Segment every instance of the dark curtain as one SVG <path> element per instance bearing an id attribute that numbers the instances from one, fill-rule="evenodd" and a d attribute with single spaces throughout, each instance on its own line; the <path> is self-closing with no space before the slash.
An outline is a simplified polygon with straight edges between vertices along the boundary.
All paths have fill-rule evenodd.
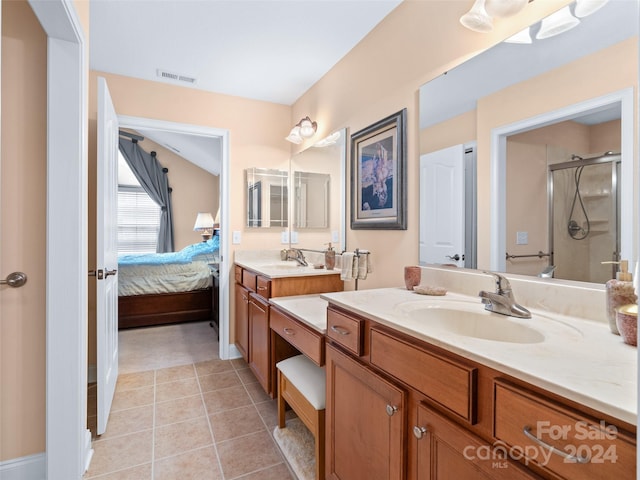
<path id="1" fill-rule="evenodd" d="M 160 227 L 156 249 L 157 253 L 174 252 L 172 211 L 170 189 L 166 173 L 168 169 L 163 168 L 157 159 L 153 151 L 151 155 L 143 150 L 136 141 L 119 138 L 119 149 L 136 177 L 143 188 L 150 197 L 161 209 Z"/>

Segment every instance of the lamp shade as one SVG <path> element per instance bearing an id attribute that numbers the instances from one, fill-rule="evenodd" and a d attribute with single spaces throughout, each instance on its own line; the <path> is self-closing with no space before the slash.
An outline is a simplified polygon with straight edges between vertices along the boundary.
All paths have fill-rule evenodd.
<path id="1" fill-rule="evenodd" d="M 300 127 L 296 125 L 285 139 L 290 142 L 295 144 L 299 144 L 302 143 L 303 139 L 301 135 L 300 134 Z"/>
<path id="2" fill-rule="evenodd" d="M 299 133 L 302 138 L 308 138 L 312 137 L 315 133 L 317 129 L 317 123 L 312 121 L 308 116 L 300 121 L 299 126 L 300 128 Z"/>
<path id="3" fill-rule="evenodd" d="M 582 18 L 590 15 L 605 5 L 609 0 L 576 0 L 576 3 L 574 12 L 577 17 Z"/>
<path id="4" fill-rule="evenodd" d="M 488 15 L 485 9 L 485 0 L 476 0 L 470 10 L 460 18 L 460 23 L 467 28 L 476 32 L 485 33 L 491 31 L 493 27 L 492 17 Z"/>
<path id="5" fill-rule="evenodd" d="M 504 40 L 505 43 L 520 44 L 531 44 L 532 40 L 529 27 L 528 27 L 508 38 Z"/>
<path id="6" fill-rule="evenodd" d="M 485 8 L 488 15 L 494 18 L 510 17 L 518 13 L 525 7 L 529 0 L 486 0 Z"/>
<path id="7" fill-rule="evenodd" d="M 212 229 L 214 225 L 214 220 L 211 213 L 207 212 L 206 213 L 198 212 L 194 227 L 194 231 L 202 231 L 206 229 Z"/>
<path id="8" fill-rule="evenodd" d="M 575 17 L 571 13 L 569 6 L 566 6 L 542 20 L 541 27 L 536 36 L 537 39 L 543 39 L 555 36 L 565 32 L 578 25 L 581 22 Z"/>

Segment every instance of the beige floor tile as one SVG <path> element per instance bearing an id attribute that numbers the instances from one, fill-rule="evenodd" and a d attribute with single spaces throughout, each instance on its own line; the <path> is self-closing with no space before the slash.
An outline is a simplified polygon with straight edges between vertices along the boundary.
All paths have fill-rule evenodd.
<path id="1" fill-rule="evenodd" d="M 214 444 L 206 417 L 203 417 L 160 427 L 156 427 L 155 432 L 154 454 L 156 459 L 160 459 Z"/>
<path id="2" fill-rule="evenodd" d="M 121 391 L 134 389 L 146 386 L 150 386 L 154 385 L 155 379 L 155 374 L 153 370 L 146 371 L 135 373 L 127 373 L 119 375 L 117 381 L 116 390 Z"/>
<path id="3" fill-rule="evenodd" d="M 267 394 L 259 383 L 252 383 L 244 385 L 246 389 L 254 403 L 260 403 L 270 401 L 271 397 Z"/>
<path id="4" fill-rule="evenodd" d="M 163 368 L 156 371 L 156 384 L 171 382 L 186 378 L 195 377 L 195 372 L 193 364 L 186 364 L 167 368 Z"/>
<path id="5" fill-rule="evenodd" d="M 234 369 L 230 361 L 226 360 L 215 359 L 212 360 L 195 363 L 195 366 L 198 376 L 210 375 L 210 374 L 226 372 L 235 370 Z"/>
<path id="6" fill-rule="evenodd" d="M 99 441 L 119 436 L 151 429 L 153 428 L 153 409 L 151 405 L 145 406 L 111 412 L 109 418 L 107 425 L 106 432 L 99 437 Z"/>
<path id="7" fill-rule="evenodd" d="M 283 459 L 270 434 L 266 432 L 256 433 L 219 443 L 217 447 L 223 472 L 225 479 L 232 479 L 248 473 L 254 472 L 282 463 Z"/>
<path id="8" fill-rule="evenodd" d="M 232 359 L 231 362 L 234 367 L 235 368 L 239 370 L 240 369 L 248 368 L 248 363 L 243 359 L 245 358 L 238 358 L 236 359 Z"/>
<path id="9" fill-rule="evenodd" d="M 111 410 L 112 412 L 125 409 L 139 407 L 145 405 L 152 405 L 154 402 L 154 389 L 153 385 L 148 387 L 143 387 L 131 390 L 121 391 L 116 391 L 113 400 Z"/>
<path id="10" fill-rule="evenodd" d="M 265 469 L 242 476 L 237 478 L 237 480 L 297 480 L 290 471 L 286 465 L 283 463 Z"/>
<path id="11" fill-rule="evenodd" d="M 243 386 L 237 386 L 203 393 L 203 397 L 207 412 L 210 415 L 223 411 L 244 406 L 251 405 L 252 401 Z"/>
<path id="12" fill-rule="evenodd" d="M 152 430 L 145 431 L 104 440 L 93 442 L 94 453 L 87 476 L 89 477 L 121 470 L 144 464 L 150 462 L 152 457 Z"/>
<path id="13" fill-rule="evenodd" d="M 246 384 L 257 383 L 258 381 L 256 377 L 250 368 L 246 367 L 248 368 L 239 369 L 237 370 L 237 374 L 243 383 Z"/>
<path id="14" fill-rule="evenodd" d="M 278 423 L 277 400 L 269 400 L 269 401 L 261 403 L 255 405 L 267 428 L 271 431 Z"/>
<path id="15" fill-rule="evenodd" d="M 180 398 L 156 404 L 155 425 L 158 426 L 179 422 L 190 419 L 205 416 L 205 409 L 203 404 L 201 395 L 198 394 L 193 396 Z"/>
<path id="16" fill-rule="evenodd" d="M 215 442 L 217 443 L 241 436 L 267 430 L 255 406 L 250 406 L 229 410 L 209 416 Z"/>
<path id="17" fill-rule="evenodd" d="M 175 382 L 159 383 L 156 387 L 156 402 L 161 402 L 178 398 L 195 395 L 200 393 L 196 377 L 192 377 L 174 381 Z"/>
<path id="18" fill-rule="evenodd" d="M 204 375 L 199 377 L 200 387 L 202 392 L 206 392 L 236 386 L 240 386 L 242 383 L 236 372 L 232 370 L 227 372 L 220 373 L 216 373 L 209 375 Z"/>
<path id="19" fill-rule="evenodd" d="M 102 475 L 95 477 L 83 477 L 87 480 L 91 479 L 100 480 L 152 480 L 152 472 L 151 463 L 146 463 L 148 464 L 140 465 L 135 467 L 122 470 L 110 474 Z"/>
<path id="20" fill-rule="evenodd" d="M 201 449 L 196 450 L 163 459 L 155 462 L 154 467 L 154 480 L 223 480 L 216 452 L 213 447 L 206 447 Z"/>

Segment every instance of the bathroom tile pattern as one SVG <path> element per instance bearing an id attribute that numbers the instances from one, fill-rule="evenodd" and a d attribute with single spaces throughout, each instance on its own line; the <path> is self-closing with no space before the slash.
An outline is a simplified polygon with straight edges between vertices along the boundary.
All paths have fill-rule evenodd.
<path id="1" fill-rule="evenodd" d="M 158 480 L 162 479 L 225 480 L 290 480 L 295 480 L 271 434 L 277 422 L 277 402 L 264 395 L 244 359 L 225 361 L 215 358 L 186 364 L 120 374 L 106 433 L 93 439 L 94 454 L 89 469 L 84 476 L 84 480 Z M 90 408 L 89 427 L 95 427 L 95 409 Z M 95 398 L 95 386 L 90 386 L 89 396 Z M 88 405 L 95 405 L 95 400 L 90 400 Z M 169 348 L 164 355 L 171 356 Z"/>

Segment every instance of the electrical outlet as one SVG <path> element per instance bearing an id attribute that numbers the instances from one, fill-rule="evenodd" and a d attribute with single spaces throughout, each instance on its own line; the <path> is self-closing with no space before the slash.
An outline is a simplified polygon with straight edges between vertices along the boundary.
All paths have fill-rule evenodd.
<path id="1" fill-rule="evenodd" d="M 338 243 L 339 241 L 339 231 L 332 231 L 332 243 Z"/>
<path id="2" fill-rule="evenodd" d="M 291 243 L 293 244 L 297 244 L 298 242 L 298 232 L 296 231 L 292 231 L 291 234 Z"/>
<path id="3" fill-rule="evenodd" d="M 240 244 L 241 242 L 241 232 L 239 231 L 233 231 L 232 234 L 232 243 L 235 244 Z"/>
<path id="4" fill-rule="evenodd" d="M 528 232 L 517 232 L 516 235 L 516 244 L 519 245 L 527 245 L 528 243 Z"/>
<path id="5" fill-rule="evenodd" d="M 285 230 L 281 232 L 281 244 L 288 244 L 289 242 L 289 232 L 286 230 Z"/>

